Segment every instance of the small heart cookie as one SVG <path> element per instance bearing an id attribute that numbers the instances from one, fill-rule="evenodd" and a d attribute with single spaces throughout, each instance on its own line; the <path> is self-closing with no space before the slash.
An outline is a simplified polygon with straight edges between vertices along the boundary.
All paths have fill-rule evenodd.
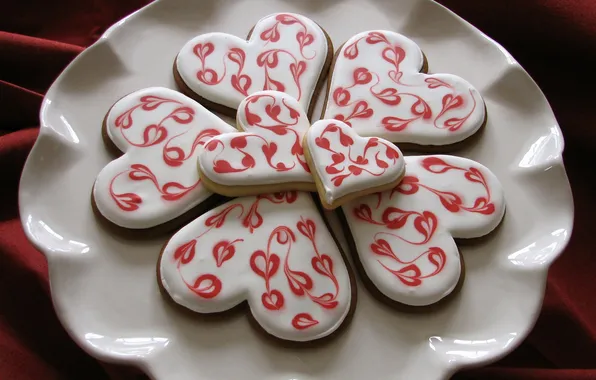
<path id="1" fill-rule="evenodd" d="M 322 28 L 313 21 L 301 15 L 289 13 L 277 13 L 262 18 L 251 31 L 248 41 L 235 36 L 223 33 L 210 33 L 197 36 L 185 44 L 177 56 L 174 66 L 174 75 L 177 83 L 183 92 L 208 106 L 232 116 L 236 115 L 236 110 L 243 99 L 249 95 L 261 90 L 274 90 L 284 92 L 297 99 L 301 106 L 311 114 L 318 88 L 322 85 L 330 65 L 333 51 L 332 43 Z"/>
<path id="2" fill-rule="evenodd" d="M 389 303 L 398 306 L 421 307 L 435 304 L 452 294 L 462 284 L 464 266 L 454 239 L 467 239 L 485 236 L 494 230 L 502 220 L 505 210 L 505 202 L 502 187 L 495 175 L 487 168 L 471 160 L 453 156 L 440 155 L 436 156 L 406 156 L 407 172 L 401 183 L 392 190 L 357 199 L 344 205 L 342 209 L 349 232 L 345 234 L 357 250 L 357 266 L 372 294 Z"/>
<path id="3" fill-rule="evenodd" d="M 92 198 L 94 209 L 112 224 L 128 229 L 145 229 L 161 225 L 179 217 L 209 199 L 213 194 L 202 185 L 196 170 L 196 160 L 205 143 L 214 136 L 235 130 L 196 102 L 178 92 L 167 88 L 153 87 L 134 92 L 122 98 L 111 107 L 104 120 L 103 130 L 104 140 L 108 147 L 119 152 L 123 155 L 106 165 L 98 175 L 94 184 Z"/>
<path id="4" fill-rule="evenodd" d="M 308 342 L 329 337 L 348 321 L 356 306 L 356 291 L 354 279 L 341 253 L 309 193 L 289 192 L 237 198 L 204 214 L 175 234 L 163 248 L 158 265 L 158 280 L 161 287 L 175 303 L 199 313 L 220 313 L 246 302 L 250 310 L 250 315 L 267 334 L 280 340 L 296 342 Z"/>
<path id="5" fill-rule="evenodd" d="M 359 33 L 348 40 L 337 53 L 329 88 L 329 96 L 323 118 L 343 121 L 352 126 L 359 135 L 382 137 L 403 147 L 445 147 L 460 142 L 474 135 L 486 122 L 485 104 L 478 91 L 464 79 L 451 74 L 425 74 L 427 67 L 425 57 L 418 45 L 408 38 L 395 32 L 379 30 Z"/>
<path id="6" fill-rule="evenodd" d="M 199 172 L 206 186 L 214 192 L 231 197 L 295 190 L 306 191 L 315 191 L 316 187 L 303 153 L 302 143 L 304 135 L 310 126 L 310 122 L 298 101 L 287 94 L 275 91 L 261 91 L 249 96 L 240 103 L 237 119 L 238 132 L 223 134 L 209 141 L 199 158 Z"/>
<path id="7" fill-rule="evenodd" d="M 361 137 L 345 123 L 335 120 L 321 120 L 314 123 L 305 135 L 303 145 L 306 158 L 312 173 L 316 176 L 315 180 L 322 204 L 327 209 L 333 209 L 353 199 L 367 195 L 391 189 L 398 185 L 404 175 L 406 168 L 404 158 L 399 149 L 387 140 L 375 137 Z"/>

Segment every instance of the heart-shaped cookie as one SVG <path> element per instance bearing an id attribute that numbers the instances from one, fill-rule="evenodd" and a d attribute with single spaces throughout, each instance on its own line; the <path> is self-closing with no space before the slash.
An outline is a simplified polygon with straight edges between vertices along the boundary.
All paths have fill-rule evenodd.
<path id="1" fill-rule="evenodd" d="M 293 190 L 314 191 L 316 188 L 303 154 L 302 139 L 311 124 L 299 103 L 287 94 L 274 91 L 261 91 L 247 97 L 239 106 L 237 120 L 239 132 L 223 134 L 211 140 L 200 155 L 199 172 L 206 186 L 214 192 L 231 197 Z"/>
<path id="2" fill-rule="evenodd" d="M 378 30 L 359 33 L 348 40 L 339 50 L 332 72 L 329 95 L 323 118 L 341 120 L 352 126 L 359 135 L 381 137 L 405 147 L 409 145 L 422 146 L 448 146 L 462 141 L 472 136 L 483 126 L 486 120 L 486 112 L 484 102 L 477 90 L 462 78 L 448 74 L 426 74 L 426 60 L 418 45 L 403 35 L 394 32 Z"/>
<path id="3" fill-rule="evenodd" d="M 367 195 L 391 189 L 398 185 L 405 173 L 405 163 L 404 158 L 398 148 L 387 140 L 376 137 L 361 137 L 345 123 L 335 120 L 319 120 L 312 125 L 305 135 L 303 145 L 306 158 L 312 173 L 316 176 L 315 180 L 321 201 L 324 207 L 328 209 L 333 209 L 353 199 Z"/>
<path id="4" fill-rule="evenodd" d="M 196 168 L 196 160 L 205 143 L 211 138 L 223 132 L 234 131 L 232 127 L 191 99 L 175 91 L 165 88 L 153 87 L 134 92 L 122 98 L 111 107 L 104 120 L 103 131 L 105 144 L 124 154 L 103 168 L 97 177 L 93 189 L 93 202 L 96 210 L 110 222 L 128 229 L 144 229 L 160 225 L 180 216 L 208 199 L 213 194 L 202 186 Z"/>
<path id="5" fill-rule="evenodd" d="M 330 336 L 348 321 L 356 302 L 355 284 L 343 258 L 310 194 L 299 192 L 289 192 L 238 198 L 207 212 L 175 234 L 164 247 L 158 265 L 158 282 L 174 302 L 198 313 L 217 313 L 229 310 L 244 302 L 248 303 L 252 317 L 267 334 L 284 341 L 307 342 Z"/>
<path id="6" fill-rule="evenodd" d="M 463 279 L 463 265 L 454 239 L 465 239 L 481 237 L 493 231 L 502 220 L 505 209 L 504 195 L 499 181 L 491 171 L 477 162 L 459 157 L 439 155 L 435 156 L 406 156 L 407 172 L 401 183 L 392 190 L 360 198 L 343 206 L 342 211 L 351 233 L 345 235 L 352 239 L 357 251 L 357 263 L 366 285 L 381 299 L 400 306 L 404 305 L 417 307 L 435 304 L 454 292 Z"/>
<path id="7" fill-rule="evenodd" d="M 174 67 L 174 75 L 179 86 L 186 94 L 217 110 L 233 116 L 241 101 L 249 95 L 261 90 L 274 90 L 287 93 L 297 99 L 310 116 L 314 102 L 314 96 L 324 80 L 329 68 L 333 51 L 331 43 L 325 32 L 313 21 L 301 15 L 288 13 L 277 13 L 262 18 L 251 31 L 248 41 L 235 36 L 223 33 L 210 33 L 197 36 L 185 44 L 177 56 Z"/>

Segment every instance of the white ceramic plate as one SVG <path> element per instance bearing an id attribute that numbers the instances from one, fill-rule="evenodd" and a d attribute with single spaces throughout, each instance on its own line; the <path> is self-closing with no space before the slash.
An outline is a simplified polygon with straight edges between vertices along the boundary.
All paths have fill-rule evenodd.
<path id="1" fill-rule="evenodd" d="M 20 191 L 21 220 L 29 238 L 48 258 L 55 310 L 74 340 L 91 354 L 103 360 L 137 365 L 155 379 L 298 379 L 302 380 L 361 379 L 444 379 L 462 367 L 490 363 L 512 350 L 528 334 L 540 310 L 548 267 L 563 250 L 571 233 L 573 214 L 572 197 L 562 161 L 563 138 L 546 99 L 528 75 L 503 48 L 445 8 L 429 0 L 374 1 L 354 0 L 315 1 L 267 0 L 224 1 L 220 0 L 161 0 L 110 27 L 98 42 L 75 59 L 48 91 L 41 112 L 42 129 L 23 172 Z M 467 279 L 461 293 L 442 311 L 426 315 L 400 314 L 377 303 L 360 287 L 358 305 L 353 322 L 341 337 L 322 348 L 297 350 L 281 349 L 260 338 L 243 316 L 219 323 L 205 323 L 173 309 L 160 295 L 155 278 L 156 259 L 166 236 L 133 241 L 114 236 L 98 226 L 90 206 L 90 191 L 96 174 L 111 160 L 100 139 L 100 123 L 109 106 L 124 94 L 148 86 L 174 87 L 171 69 L 176 52 L 191 36 L 210 31 L 223 31 L 243 36 L 260 17 L 281 10 L 309 15 L 327 30 L 336 46 L 357 32 L 369 29 L 391 29 L 412 37 L 424 50 L 434 71 L 462 75 L 484 95 L 490 116 L 486 130 L 477 144 L 455 153 L 476 160 L 489 167 L 501 180 L 505 190 L 508 210 L 502 226 L 487 242 L 461 248 L 466 262 Z"/>

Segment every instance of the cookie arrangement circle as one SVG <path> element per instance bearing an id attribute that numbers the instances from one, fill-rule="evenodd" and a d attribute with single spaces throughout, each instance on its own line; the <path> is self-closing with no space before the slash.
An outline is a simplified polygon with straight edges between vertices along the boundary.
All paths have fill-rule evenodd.
<path id="1" fill-rule="evenodd" d="M 243 305 L 254 327 L 280 342 L 304 343 L 328 339 L 347 327 L 357 306 L 356 273 L 373 296 L 399 310 L 432 310 L 432 306 L 448 301 L 463 284 L 465 267 L 454 239 L 478 238 L 493 232 L 504 216 L 505 202 L 501 185 L 490 169 L 472 160 L 450 155 L 406 156 L 401 152 L 413 146 L 448 149 L 474 135 L 486 124 L 487 112 L 481 96 L 466 80 L 449 74 L 427 74 L 429 63 L 419 47 L 408 38 L 392 31 L 376 30 L 359 33 L 341 45 L 332 62 L 333 46 L 324 29 L 303 15 L 280 13 L 261 18 L 245 40 L 218 32 L 196 36 L 182 47 L 174 63 L 174 76 L 180 92 L 155 86 L 123 96 L 106 114 L 103 127 L 105 146 L 122 155 L 107 165 L 98 175 L 91 194 L 96 215 L 123 229 L 143 230 L 166 224 L 181 227 L 164 245 L 157 264 L 157 279 L 164 296 L 181 307 L 200 314 L 222 314 Z M 349 264 L 322 210 L 339 214 L 356 270 Z M 311 124 L 312 105 L 329 73 L 328 92 L 322 119 Z M 218 111 L 236 116 L 236 129 L 211 112 Z M 193 210 L 202 215 L 186 224 L 182 216 Z M 219 196 L 238 198 L 217 202 Z"/>

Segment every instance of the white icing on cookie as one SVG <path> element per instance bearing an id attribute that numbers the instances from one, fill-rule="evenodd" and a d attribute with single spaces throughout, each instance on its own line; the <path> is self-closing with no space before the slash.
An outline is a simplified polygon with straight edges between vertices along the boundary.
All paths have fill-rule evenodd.
<path id="1" fill-rule="evenodd" d="M 261 90 L 275 90 L 285 92 L 298 100 L 304 109 L 308 109 L 315 87 L 321 76 L 327 57 L 328 51 L 332 50 L 323 31 L 315 22 L 301 15 L 288 13 L 279 13 L 264 17 L 254 27 L 249 41 L 235 36 L 223 33 L 210 33 L 197 36 L 185 44 L 178 54 L 176 61 L 176 68 L 185 84 L 199 96 L 211 102 L 235 109 L 246 96 Z"/>
<path id="2" fill-rule="evenodd" d="M 494 230 L 501 221 L 505 210 L 505 203 L 502 188 L 497 178 L 487 168 L 472 160 L 451 156 L 440 155 L 436 156 L 406 156 L 407 172 L 402 182 L 393 190 L 371 195 L 346 204 L 342 209 L 354 239 L 360 261 L 367 276 L 382 294 L 399 303 L 415 306 L 423 306 L 435 303 L 451 293 L 457 285 L 461 274 L 459 253 L 453 238 L 472 238 L 484 236 Z"/>
<path id="3" fill-rule="evenodd" d="M 104 167 L 97 177 L 93 191 L 94 200 L 100 213 L 110 221 L 122 227 L 133 229 L 149 228 L 166 222 L 179 216 L 213 195 L 201 185 L 196 167 L 196 160 L 205 143 L 214 136 L 235 129 L 191 99 L 175 91 L 165 88 L 153 87 L 134 92 L 119 100 L 109 111 L 105 120 L 107 133 L 115 146 L 125 154 Z"/>
<path id="4" fill-rule="evenodd" d="M 226 311 L 247 300 L 253 317 L 267 333 L 284 340 L 303 342 L 325 337 L 337 330 L 348 314 L 352 300 L 352 292 L 349 274 L 343 258 L 309 194 L 300 192 L 291 192 L 238 198 L 206 213 L 176 233 L 165 246 L 159 264 L 160 280 L 164 288 L 175 302 L 198 313 L 216 313 Z"/>
<path id="5" fill-rule="evenodd" d="M 361 136 L 377 136 L 396 143 L 411 143 L 419 145 L 446 145 L 461 141 L 476 133 L 485 121 L 485 105 L 480 95 L 473 86 L 461 78 L 450 74 L 434 74 L 430 75 L 419 73 L 423 66 L 424 58 L 421 50 L 413 41 L 398 33 L 387 31 L 368 31 L 353 36 L 340 49 L 333 69 L 329 97 L 324 117 L 345 121 Z"/>
<path id="6" fill-rule="evenodd" d="M 304 111 L 298 102 L 287 94 L 274 91 L 261 91 L 247 97 L 239 106 L 237 118 L 238 127 L 242 132 L 223 134 L 211 140 L 200 155 L 200 171 L 214 183 L 227 186 L 242 186 L 289 183 L 311 183 L 314 191 L 314 181 L 304 158 L 301 139 L 311 125 Z"/>
<path id="7" fill-rule="evenodd" d="M 397 147 L 385 139 L 374 137 L 361 137 L 345 123 L 335 120 L 319 120 L 312 125 L 305 137 L 312 162 L 315 166 L 316 172 L 324 187 L 325 192 L 323 198 L 328 205 L 346 195 L 389 184 L 396 181 L 403 176 L 405 169 L 405 162 L 403 156 Z"/>

